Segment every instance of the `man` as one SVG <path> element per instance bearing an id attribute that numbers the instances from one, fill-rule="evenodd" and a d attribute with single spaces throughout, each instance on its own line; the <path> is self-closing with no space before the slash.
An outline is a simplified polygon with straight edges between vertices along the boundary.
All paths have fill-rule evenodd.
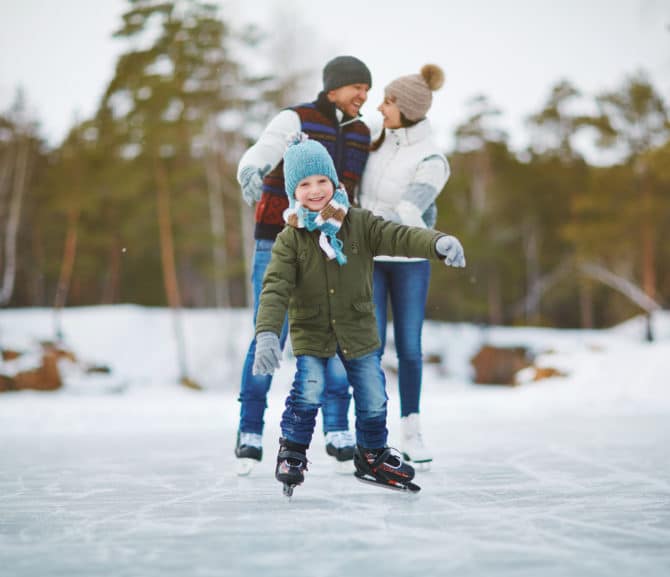
<path id="1" fill-rule="evenodd" d="M 370 141 L 370 129 L 360 120 L 360 109 L 365 102 L 371 85 L 371 73 L 363 62 L 353 56 L 339 56 L 328 62 L 323 70 L 323 89 L 314 102 L 302 104 L 282 110 L 268 125 L 259 139 L 241 158 L 238 169 L 238 178 L 245 201 L 252 206 L 256 202 L 255 248 L 252 278 L 254 293 L 254 324 L 256 318 L 263 277 L 270 259 L 272 247 L 277 235 L 284 227 L 283 212 L 289 206 L 285 192 L 282 156 L 286 149 L 288 137 L 300 131 L 324 145 L 333 160 L 340 180 L 353 203 L 355 191 L 366 163 Z M 238 459 L 237 474 L 246 475 L 262 458 L 262 437 L 267 395 L 272 379 L 271 375 L 252 375 L 256 344 L 255 338 L 251 343 L 244 363 L 239 400 L 241 404 L 239 425 L 235 453 Z M 326 371 L 326 387 L 322 413 L 327 452 L 339 462 L 352 461 L 355 439 L 348 428 L 348 413 L 351 397 L 345 370 L 340 360 L 336 356 L 328 365 Z M 288 328 L 285 321 L 280 340 L 283 349 Z"/>

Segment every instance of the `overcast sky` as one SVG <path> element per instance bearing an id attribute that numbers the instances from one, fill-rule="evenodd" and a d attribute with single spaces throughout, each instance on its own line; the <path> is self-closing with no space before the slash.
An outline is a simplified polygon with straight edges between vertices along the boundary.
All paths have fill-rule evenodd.
<path id="1" fill-rule="evenodd" d="M 281 30 L 281 45 L 294 42 L 293 61 L 284 65 L 319 70 L 324 62 L 337 54 L 353 54 L 365 61 L 373 72 L 373 89 L 363 112 L 373 125 L 379 118 L 376 108 L 381 99 L 384 85 L 399 75 L 417 72 L 423 63 L 435 62 L 444 68 L 447 79 L 444 88 L 435 94 L 430 115 L 441 143 L 448 147 L 454 127 L 467 117 L 466 101 L 476 94 L 486 94 L 504 113 L 501 124 L 510 131 L 513 145 L 524 145 L 523 119 L 540 108 L 554 83 L 565 77 L 587 94 L 619 88 L 625 77 L 643 68 L 664 97 L 670 102 L 670 0 L 341 0 L 337 2 L 318 0 L 221 0 L 223 17 L 232 20 L 236 26 L 253 20 L 272 30 Z M 94 113 L 100 97 L 113 72 L 114 64 L 125 45 L 111 37 L 127 4 L 126 0 L 0 0 L 0 111 L 9 107 L 18 85 L 23 87 L 44 134 L 53 145 L 60 141 L 75 118 L 84 119 Z M 312 99 L 320 88 L 316 74 L 312 88 L 305 91 L 304 100 Z"/>

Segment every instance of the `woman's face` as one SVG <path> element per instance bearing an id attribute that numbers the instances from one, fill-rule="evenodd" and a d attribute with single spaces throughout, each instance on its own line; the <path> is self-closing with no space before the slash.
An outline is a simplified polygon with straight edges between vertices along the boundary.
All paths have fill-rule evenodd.
<path id="1" fill-rule="evenodd" d="M 382 114 L 384 120 L 383 124 L 384 128 L 393 129 L 402 127 L 400 111 L 396 104 L 389 97 L 385 97 L 383 101 L 378 108 L 378 109 Z"/>

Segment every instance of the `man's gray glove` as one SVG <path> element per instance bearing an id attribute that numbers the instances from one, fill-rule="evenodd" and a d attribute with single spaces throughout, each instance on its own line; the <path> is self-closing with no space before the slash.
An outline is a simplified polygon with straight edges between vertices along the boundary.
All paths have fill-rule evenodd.
<path id="1" fill-rule="evenodd" d="M 435 246 L 436 252 L 440 255 L 445 257 L 444 259 L 445 265 L 461 268 L 466 266 L 466 264 L 463 247 L 460 242 L 456 237 L 449 235 L 445 235 L 438 239 Z"/>
<path id="2" fill-rule="evenodd" d="M 248 166 L 243 169 L 240 174 L 240 182 L 242 190 L 242 194 L 245 201 L 251 206 L 260 200 L 262 193 L 263 177 L 271 170 L 271 166 L 267 164 L 264 169 L 260 170 L 252 166 Z"/>
<path id="3" fill-rule="evenodd" d="M 275 369 L 279 368 L 282 355 L 278 337 L 274 332 L 267 331 L 256 334 L 256 345 L 254 361 L 252 369 L 253 375 L 272 375 Z"/>

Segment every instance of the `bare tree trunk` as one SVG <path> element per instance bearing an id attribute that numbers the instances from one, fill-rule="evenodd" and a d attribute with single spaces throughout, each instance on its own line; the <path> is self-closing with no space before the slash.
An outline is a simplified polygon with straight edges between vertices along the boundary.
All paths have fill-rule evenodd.
<path id="1" fill-rule="evenodd" d="M 500 277 L 499 271 L 494 267 L 493 267 L 488 280 L 488 300 L 489 322 L 492 325 L 500 325 L 503 321 Z"/>
<path id="2" fill-rule="evenodd" d="M 661 309 L 660 305 L 637 286 L 629 280 L 606 269 L 601 265 L 594 263 L 582 263 L 579 270 L 585 275 L 615 289 L 648 313 Z"/>
<path id="3" fill-rule="evenodd" d="M 45 267 L 44 268 L 45 257 L 41 229 L 37 226 L 33 226 L 32 233 L 32 246 L 33 260 L 35 264 L 31 276 L 31 301 L 29 304 L 32 306 L 46 306 L 44 273 Z"/>
<path id="4" fill-rule="evenodd" d="M 75 207 L 70 210 L 68 217 L 68 225 L 66 235 L 64 250 L 54 304 L 54 312 L 55 336 L 57 341 L 62 341 L 63 335 L 61 320 L 61 313 L 66 303 L 72 278 L 72 274 L 76 257 L 78 233 L 78 224 L 80 213 L 79 207 Z"/>
<path id="5" fill-rule="evenodd" d="M 579 294 L 581 329 L 590 329 L 594 327 L 593 310 L 593 288 L 591 282 L 584 280 L 579 283 Z"/>
<path id="6" fill-rule="evenodd" d="M 9 183 L 15 162 L 16 140 L 14 139 L 10 144 L 6 153 L 3 157 L 0 169 L 0 233 L 3 237 L 0 237 L 0 249 L 4 244 L 4 232 L 7 228 L 7 206 L 10 196 L 11 188 Z M 0 250 L 0 270 L 1 271 L 4 259 L 2 250 Z"/>
<path id="7" fill-rule="evenodd" d="M 109 261 L 109 272 L 104 287 L 101 300 L 103 304 L 113 304 L 119 302 L 120 296 L 121 255 L 122 251 L 121 242 L 117 233 L 113 240 L 110 252 Z"/>
<path id="8" fill-rule="evenodd" d="M 12 170 L 12 161 L 14 146 L 10 146 L 3 159 L 2 165 L 0 168 L 0 206 L 4 207 L 5 200 L 9 192 L 9 182 Z"/>
<path id="9" fill-rule="evenodd" d="M 153 161 L 156 185 L 161 256 L 163 275 L 167 301 L 172 311 L 173 328 L 176 343 L 178 368 L 180 381 L 184 384 L 193 383 L 188 375 L 186 347 L 181 312 L 181 300 L 176 271 L 174 244 L 172 230 L 170 201 L 167 174 L 161 160 L 156 156 Z"/>
<path id="10" fill-rule="evenodd" d="M 526 223 L 524 233 L 524 248 L 526 264 L 526 301 L 525 316 L 526 322 L 536 319 L 539 313 L 540 300 L 541 294 L 534 295 L 540 286 L 539 245 L 536 225 L 533 223 Z"/>
<path id="11" fill-rule="evenodd" d="M 643 217 L 641 225 L 642 263 L 642 286 L 645 293 L 652 299 L 656 300 L 655 241 L 655 229 L 653 224 L 652 211 L 652 197 L 648 179 L 643 177 L 641 184 L 642 188 Z"/>
<path id="12" fill-rule="evenodd" d="M 20 221 L 22 202 L 29 169 L 30 140 L 26 137 L 19 143 L 14 174 L 13 189 L 5 233 L 4 258 L 5 256 L 4 271 L 0 293 L 0 306 L 6 306 L 11 299 L 13 293 L 16 274 L 16 260 L 17 240 Z"/>
<path id="13" fill-rule="evenodd" d="M 226 279 L 223 277 L 226 265 L 224 214 L 223 193 L 222 182 L 218 164 L 217 132 L 214 117 L 210 116 L 207 122 L 206 131 L 207 149 L 205 157 L 205 161 L 210 213 L 210 224 L 212 235 L 212 248 L 214 267 L 215 299 L 216 308 L 230 307 L 230 299 Z"/>

